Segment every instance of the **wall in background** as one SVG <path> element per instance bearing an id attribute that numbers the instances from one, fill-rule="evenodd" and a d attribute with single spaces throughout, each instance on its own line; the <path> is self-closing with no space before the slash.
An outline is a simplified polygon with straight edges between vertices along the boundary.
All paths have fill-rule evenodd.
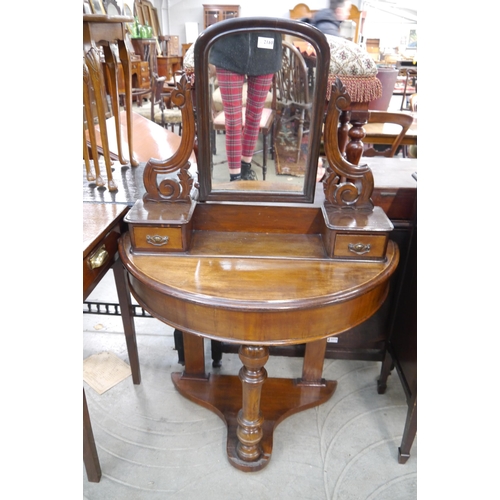
<path id="1" fill-rule="evenodd" d="M 408 42 L 402 39 L 408 37 L 411 29 L 416 29 L 416 20 L 393 15 L 390 11 L 395 3 L 387 0 L 352 0 L 353 4 L 368 11 L 364 29 L 365 38 L 380 38 L 380 47 L 396 47 Z M 211 0 L 151 0 L 157 9 L 163 34 L 179 35 L 180 43 L 186 43 L 186 23 L 198 23 L 198 32 L 203 31 L 203 4 L 211 4 Z M 241 17 L 252 17 L 257 16 L 289 18 L 289 9 L 302 2 L 298 0 L 293 0 L 274 2 L 267 0 L 214 0 L 213 4 L 241 5 Z M 330 0 L 302 0 L 313 10 L 321 9 L 328 6 Z M 399 7 L 411 9 L 416 5 L 415 0 L 398 0 L 397 4 Z M 133 0 L 116 0 L 121 5 L 126 2 L 133 10 Z M 385 11 L 379 9 L 384 9 L 386 4 L 389 8 Z M 416 6 L 413 10 L 416 16 Z"/>

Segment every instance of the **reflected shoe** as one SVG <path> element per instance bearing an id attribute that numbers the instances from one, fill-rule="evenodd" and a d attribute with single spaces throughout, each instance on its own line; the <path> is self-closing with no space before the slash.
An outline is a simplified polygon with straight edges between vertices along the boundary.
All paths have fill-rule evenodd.
<path id="1" fill-rule="evenodd" d="M 257 176 L 255 172 L 251 167 L 251 163 L 246 163 L 248 162 L 241 161 L 241 179 L 244 180 L 258 180 Z"/>
<path id="2" fill-rule="evenodd" d="M 242 180 L 241 179 L 241 174 L 239 173 L 237 174 L 230 174 L 230 181 Z"/>

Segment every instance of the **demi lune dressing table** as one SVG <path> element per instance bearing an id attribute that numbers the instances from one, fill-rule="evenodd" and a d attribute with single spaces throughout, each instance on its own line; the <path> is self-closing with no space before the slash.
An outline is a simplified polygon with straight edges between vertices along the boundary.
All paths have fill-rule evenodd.
<path id="1" fill-rule="evenodd" d="M 337 382 L 322 378 L 327 336 L 343 332 L 367 319 L 377 311 L 387 297 L 390 279 L 399 262 L 399 247 L 388 237 L 393 227 L 383 210 L 372 203 L 373 175 L 366 165 L 353 165 L 342 156 L 336 139 L 340 113 L 350 104 L 349 96 L 340 81 L 333 85 L 325 127 L 325 150 L 329 165 L 323 182 L 324 199 L 315 201 L 317 159 L 326 93 L 326 79 L 317 79 L 310 129 L 310 159 L 302 193 L 266 191 L 260 188 L 266 181 L 236 181 L 233 188 L 211 186 L 208 81 L 208 51 L 215 40 L 229 33 L 253 30 L 274 30 L 301 35 L 316 47 L 318 74 L 326 74 L 329 56 L 328 44 L 318 31 L 308 25 L 286 20 L 256 18 L 228 20 L 215 24 L 200 35 L 195 45 L 195 67 L 198 151 L 198 185 L 189 174 L 189 157 L 194 146 L 195 128 L 190 84 L 184 76 L 172 96 L 178 100 L 183 116 L 183 133 L 179 150 L 167 160 L 150 159 L 144 169 L 145 196 L 135 203 L 125 218 L 130 230 L 120 239 L 119 250 L 121 259 L 127 271 L 130 288 L 138 303 L 155 317 L 184 332 L 185 372 L 172 374 L 173 384 L 185 398 L 216 412 L 227 424 L 227 454 L 232 465 L 245 472 L 259 470 L 267 465 L 271 457 L 274 428 L 287 416 L 321 404 L 334 394 Z M 204 337 L 238 344 L 242 367 L 238 376 L 206 374 L 203 341 Z M 294 379 L 268 378 L 265 366 L 271 345 L 292 345 L 306 343 L 302 374 Z"/>

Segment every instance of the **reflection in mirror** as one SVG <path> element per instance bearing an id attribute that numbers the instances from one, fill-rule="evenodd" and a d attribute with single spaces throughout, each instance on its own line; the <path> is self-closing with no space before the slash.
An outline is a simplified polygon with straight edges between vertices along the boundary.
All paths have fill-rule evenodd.
<path id="1" fill-rule="evenodd" d="M 217 23 L 201 34 L 195 46 L 195 60 L 199 151 L 200 199 L 269 201 L 271 195 L 275 201 L 309 202 L 313 201 L 329 55 L 329 48 L 320 32 L 306 24 L 288 20 L 239 18 Z"/>

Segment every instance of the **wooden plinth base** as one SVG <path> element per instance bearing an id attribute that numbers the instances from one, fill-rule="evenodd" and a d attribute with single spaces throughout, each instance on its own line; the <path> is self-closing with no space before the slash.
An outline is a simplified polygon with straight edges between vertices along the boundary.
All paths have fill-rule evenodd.
<path id="1" fill-rule="evenodd" d="M 264 421 L 262 425 L 263 435 L 261 442 L 262 453 L 258 459 L 251 462 L 244 461 L 238 455 L 236 449 L 238 444 L 237 429 L 237 415 L 242 406 L 242 383 L 238 376 L 211 375 L 208 380 L 195 380 L 177 372 L 172 374 L 173 383 L 179 392 L 188 399 L 218 414 L 227 426 L 227 452 L 230 463 L 236 468 L 245 472 L 249 472 L 261 470 L 267 465 L 271 458 L 273 439 L 273 432 L 277 425 L 288 416 L 324 403 L 330 398 L 337 388 L 337 381 L 325 381 L 323 385 L 310 385 L 298 384 L 296 380 L 275 378 L 268 378 L 263 385 L 261 399 L 261 410 Z"/>

